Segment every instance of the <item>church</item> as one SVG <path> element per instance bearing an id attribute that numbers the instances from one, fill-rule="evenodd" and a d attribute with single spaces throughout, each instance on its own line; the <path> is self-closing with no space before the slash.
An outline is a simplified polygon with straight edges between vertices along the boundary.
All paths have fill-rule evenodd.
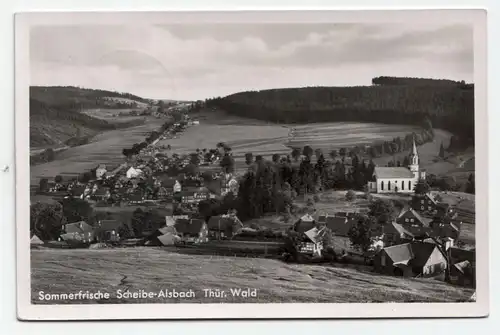
<path id="1" fill-rule="evenodd" d="M 415 140 L 413 140 L 413 146 L 408 158 L 410 163 L 408 167 L 375 167 L 373 177 L 373 181 L 368 182 L 368 191 L 376 193 L 413 193 L 414 188 L 418 181 L 425 179 L 425 170 L 420 170 L 419 163 L 419 158 L 416 146 Z"/>

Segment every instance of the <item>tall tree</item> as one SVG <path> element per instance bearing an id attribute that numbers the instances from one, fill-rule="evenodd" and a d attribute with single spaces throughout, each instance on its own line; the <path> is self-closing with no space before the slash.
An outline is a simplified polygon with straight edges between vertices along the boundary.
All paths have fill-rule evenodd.
<path id="1" fill-rule="evenodd" d="M 336 160 L 335 159 L 338 155 L 338 154 L 337 150 L 332 150 L 329 154 L 332 160 Z"/>
<path id="2" fill-rule="evenodd" d="M 465 191 L 466 193 L 475 194 L 475 178 L 474 174 L 471 173 L 468 178 Z"/>
<path id="3" fill-rule="evenodd" d="M 60 203 L 52 204 L 42 203 L 38 202 L 30 206 L 30 231 L 34 233 L 43 240 L 55 240 L 62 234 L 62 227 L 67 221 L 63 213 L 63 209 Z"/>
<path id="4" fill-rule="evenodd" d="M 40 192 L 44 192 L 48 191 L 49 184 L 48 183 L 48 179 L 46 178 L 41 178 L 39 182 L 39 190 Z"/>
<path id="5" fill-rule="evenodd" d="M 310 146 L 306 145 L 307 146 L 304 146 L 302 154 L 308 158 L 310 159 L 312 156 L 314 151 L 313 150 Z"/>
<path id="6" fill-rule="evenodd" d="M 440 148 L 439 151 L 439 156 L 440 158 L 444 158 L 445 156 L 445 151 L 443 143 L 441 142 Z"/>
<path id="7" fill-rule="evenodd" d="M 376 218 L 378 223 L 383 224 L 389 223 L 393 220 L 396 213 L 396 208 L 391 200 L 381 199 L 376 199 L 370 202 L 369 209 L 369 216 Z"/>
<path id="8" fill-rule="evenodd" d="M 377 231 L 377 228 L 379 225 L 376 218 L 372 216 L 358 216 L 355 222 L 348 231 L 348 235 L 352 246 L 365 254 L 370 248 L 372 244 L 373 239 Z"/>
<path id="9" fill-rule="evenodd" d="M 248 166 L 249 165 L 253 163 L 253 154 L 250 152 L 249 152 L 245 154 L 245 162 Z"/>
<path id="10" fill-rule="evenodd" d="M 292 154 L 293 159 L 297 162 L 300 157 L 301 153 L 299 148 L 294 148 L 292 151 L 291 156 Z"/>
<path id="11" fill-rule="evenodd" d="M 222 159 L 220 163 L 220 165 L 223 169 L 225 173 L 233 173 L 234 171 L 234 163 L 235 165 L 234 159 L 231 155 L 227 154 L 225 154 Z"/>
<path id="12" fill-rule="evenodd" d="M 84 221 L 90 224 L 94 224 L 94 212 L 92 207 L 87 201 L 80 199 L 67 198 L 62 200 L 63 213 L 69 222 Z"/>

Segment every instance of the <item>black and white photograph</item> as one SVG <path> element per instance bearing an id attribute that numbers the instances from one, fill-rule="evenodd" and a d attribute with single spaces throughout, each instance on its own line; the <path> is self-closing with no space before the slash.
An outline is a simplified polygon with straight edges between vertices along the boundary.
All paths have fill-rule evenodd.
<path id="1" fill-rule="evenodd" d="M 18 298 L 27 318 L 44 319 L 44 307 L 53 319 L 75 318 L 178 317 L 254 317 L 241 311 L 255 310 L 259 317 L 354 317 L 404 315 L 478 316 L 487 314 L 488 284 L 486 133 L 485 18 L 480 11 L 443 11 L 275 13 L 271 12 L 171 13 L 21 13 L 16 15 L 16 105 L 18 285 Z M 116 312 L 147 306 L 152 313 Z M 211 306 L 207 314 L 199 315 L 198 309 Z"/>

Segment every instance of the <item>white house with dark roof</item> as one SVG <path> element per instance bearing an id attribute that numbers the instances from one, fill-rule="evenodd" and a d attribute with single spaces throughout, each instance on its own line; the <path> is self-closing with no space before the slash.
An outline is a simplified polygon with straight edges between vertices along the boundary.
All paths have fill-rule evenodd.
<path id="1" fill-rule="evenodd" d="M 373 177 L 373 181 L 368 182 L 368 188 L 370 192 L 381 193 L 413 193 L 414 188 L 419 180 L 425 179 L 425 171 L 419 169 L 419 158 L 415 142 L 413 139 L 413 146 L 409 156 L 410 165 L 407 167 L 375 167 Z"/>

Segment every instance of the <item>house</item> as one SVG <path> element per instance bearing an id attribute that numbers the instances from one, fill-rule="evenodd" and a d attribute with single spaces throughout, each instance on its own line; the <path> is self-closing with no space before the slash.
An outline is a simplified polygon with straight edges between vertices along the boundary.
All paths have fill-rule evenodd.
<path id="1" fill-rule="evenodd" d="M 412 199 L 411 204 L 412 202 L 412 208 L 413 208 L 421 213 L 432 214 L 433 216 L 436 212 L 437 214 L 438 206 L 438 202 L 433 195 L 429 192 L 427 193 L 422 195 L 418 194 L 413 196 Z"/>
<path id="2" fill-rule="evenodd" d="M 400 224 L 394 221 L 385 224 L 382 228 L 382 239 L 385 245 L 389 246 L 403 243 L 411 241 L 416 237 L 408 230 Z"/>
<path id="3" fill-rule="evenodd" d="M 137 169 L 133 167 L 131 167 L 127 170 L 126 175 L 126 177 L 129 179 L 136 178 L 142 175 L 143 173 L 144 172 L 140 169 Z"/>
<path id="4" fill-rule="evenodd" d="M 105 175 L 107 172 L 106 166 L 107 165 L 101 164 L 96 168 L 95 174 L 96 172 L 96 178 L 98 179 L 102 179 Z"/>
<path id="5" fill-rule="evenodd" d="M 83 221 L 77 221 L 79 222 L 70 223 L 62 226 L 63 233 L 61 236 L 62 239 L 67 242 L 90 243 L 94 241 L 95 237 L 95 228 Z"/>
<path id="6" fill-rule="evenodd" d="M 373 176 L 372 177 L 373 180 L 368 182 L 368 191 L 376 193 L 413 193 L 414 188 L 418 181 L 425 180 L 426 175 L 425 171 L 420 169 L 419 164 L 419 158 L 415 141 L 413 138 L 413 146 L 408 157 L 410 163 L 408 167 L 375 167 Z"/>
<path id="7" fill-rule="evenodd" d="M 461 262 L 453 264 L 450 270 L 450 280 L 452 284 L 463 286 L 475 286 L 475 269 L 472 264 L 472 263 L 467 260 Z"/>
<path id="8" fill-rule="evenodd" d="M 93 198 L 98 201 L 107 201 L 111 196 L 111 194 L 109 188 L 105 187 L 100 187 L 102 188 L 98 188 L 92 195 L 92 199 Z"/>
<path id="9" fill-rule="evenodd" d="M 415 237 L 421 237 L 426 236 L 430 230 L 430 224 L 432 219 L 419 215 L 416 211 L 411 208 L 406 208 L 408 209 L 403 209 L 395 220 L 401 226 Z"/>
<path id="10" fill-rule="evenodd" d="M 303 233 L 302 240 L 298 247 L 298 251 L 303 254 L 314 257 L 320 257 L 322 253 L 323 247 L 322 237 L 325 229 L 319 229 L 315 227 Z"/>
<path id="11" fill-rule="evenodd" d="M 219 239 L 230 238 L 239 233 L 243 227 L 242 223 L 236 215 L 221 215 L 219 216 L 213 216 L 209 219 L 207 224 L 209 233 L 209 237 L 215 239 Z"/>
<path id="12" fill-rule="evenodd" d="M 96 239 L 100 242 L 116 242 L 120 240 L 119 231 L 122 225 L 121 221 L 115 220 L 100 220 L 96 226 L 95 233 Z"/>
<path id="13" fill-rule="evenodd" d="M 45 243 L 36 235 L 34 233 L 30 240 L 30 246 L 37 246 L 42 245 Z"/>
<path id="14" fill-rule="evenodd" d="M 443 238 L 446 237 L 450 238 L 454 240 L 458 240 L 461 230 L 462 222 L 460 221 L 454 220 L 448 217 L 441 218 L 436 216 L 430 224 L 430 234 L 435 237 L 439 237 Z"/>
<path id="15" fill-rule="evenodd" d="M 142 192 L 137 192 L 137 191 L 128 195 L 129 204 L 134 205 L 144 204 L 145 198 Z"/>
<path id="16" fill-rule="evenodd" d="M 74 198 L 75 199 L 82 199 L 82 201 L 85 197 L 85 194 L 86 190 L 87 190 L 85 186 L 75 186 L 74 188 L 73 186 L 69 192 L 70 197 Z"/>
<path id="17" fill-rule="evenodd" d="M 293 230 L 299 233 L 303 233 L 317 226 L 315 219 L 309 214 L 306 214 L 300 218 L 293 226 Z"/>
<path id="18" fill-rule="evenodd" d="M 375 271 L 383 274 L 410 277 L 418 276 L 429 277 L 434 277 L 443 274 L 447 266 L 447 261 L 445 256 L 438 245 L 431 243 L 427 243 L 419 241 L 395 245 L 384 248 L 375 255 L 374 260 L 374 267 Z"/>
<path id="19" fill-rule="evenodd" d="M 170 197 L 173 196 L 173 192 L 169 191 L 167 188 L 162 186 L 161 188 L 160 186 L 156 194 L 158 199 L 165 199 Z"/>
<path id="20" fill-rule="evenodd" d="M 463 249 L 456 247 L 451 247 L 450 251 L 451 261 L 454 263 L 456 263 L 467 260 L 468 261 L 475 267 L 476 261 L 476 256 L 475 249 L 469 250 Z"/>
<path id="21" fill-rule="evenodd" d="M 181 242 L 185 244 L 199 243 L 203 243 L 208 242 L 208 229 L 207 225 L 203 220 L 195 219 L 181 219 L 176 222 L 174 227 L 179 237 Z"/>
<path id="22" fill-rule="evenodd" d="M 152 246 L 161 246 L 174 245 L 181 240 L 180 239 L 174 226 L 165 226 L 156 230 L 145 238 L 145 245 Z"/>

